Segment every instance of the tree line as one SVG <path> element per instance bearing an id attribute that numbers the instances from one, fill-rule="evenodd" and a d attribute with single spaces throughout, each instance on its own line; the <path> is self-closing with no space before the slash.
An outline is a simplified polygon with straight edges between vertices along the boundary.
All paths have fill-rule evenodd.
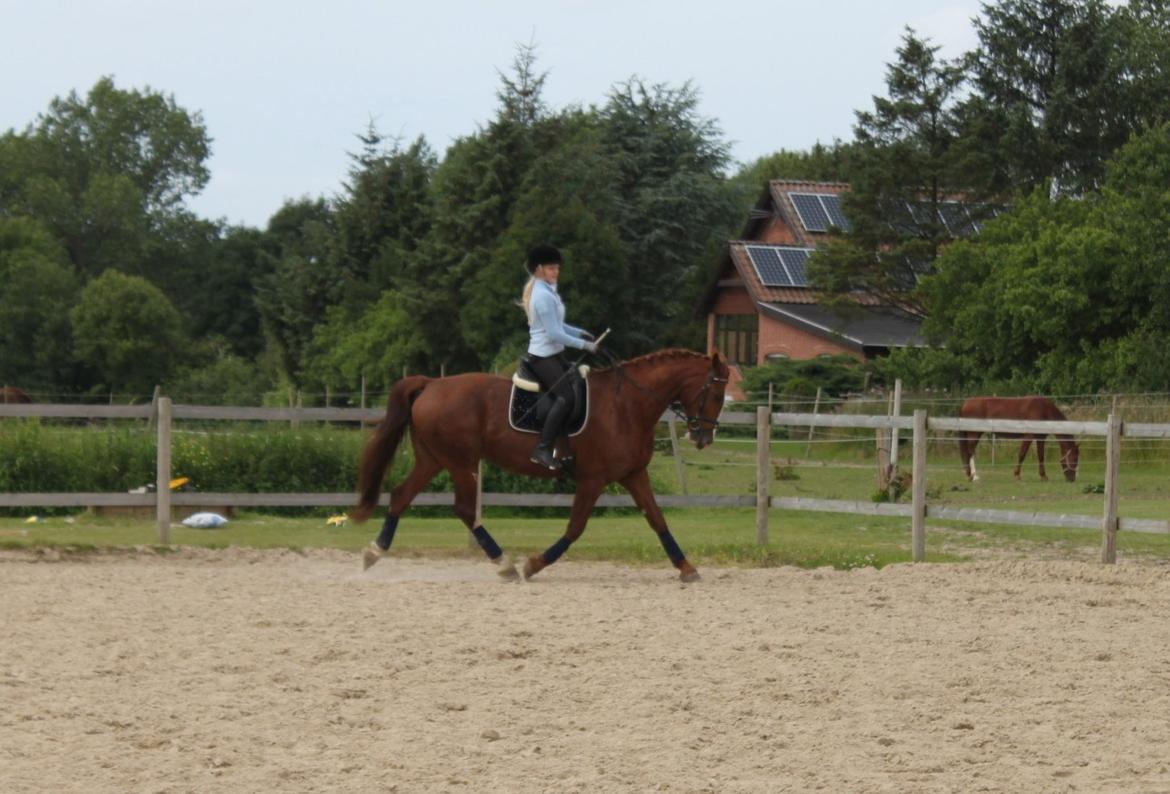
<path id="1" fill-rule="evenodd" d="M 977 48 L 950 61 L 909 28 L 886 71 L 886 92 L 857 113 L 853 138 L 736 165 L 717 122 L 700 114 L 698 89 L 629 78 L 595 105 L 549 108 L 534 46 L 523 46 L 499 81 L 494 116 L 439 155 L 424 138 L 402 141 L 369 126 L 360 132 L 336 196 L 287 201 L 261 230 L 198 217 L 185 204 L 207 184 L 212 139 L 201 118 L 161 91 L 120 87 L 103 77 L 86 94 L 57 97 L 26 129 L 0 134 L 0 380 L 34 391 L 96 395 L 110 390 L 145 395 L 159 382 L 174 396 L 243 403 L 293 387 L 309 391 L 385 389 L 404 371 L 436 374 L 507 367 L 523 351 L 527 327 L 516 303 L 524 278 L 524 251 L 537 241 L 554 242 L 567 256 L 561 285 L 577 324 L 597 330 L 614 324 L 616 352 L 630 356 L 670 344 L 702 348 L 706 324 L 693 310 L 727 239 L 735 235 L 768 178 L 847 180 L 850 226 L 811 260 L 811 278 L 832 302 L 864 289 L 923 315 L 934 349 L 897 352 L 874 366 L 879 377 L 901 377 L 919 386 L 1055 390 L 1170 389 L 1164 340 L 1170 325 L 1165 249 L 1170 90 L 1170 10 L 1162 0 L 1133 0 L 1119 7 L 1097 0 L 1001 0 L 985 3 L 975 25 Z M 981 234 L 960 240 L 938 211 L 958 195 L 977 216 Z"/>

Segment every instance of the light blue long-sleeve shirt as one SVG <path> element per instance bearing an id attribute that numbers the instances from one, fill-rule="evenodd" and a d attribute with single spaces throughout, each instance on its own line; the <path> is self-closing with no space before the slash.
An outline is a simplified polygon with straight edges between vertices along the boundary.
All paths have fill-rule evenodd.
<path id="1" fill-rule="evenodd" d="M 584 348 L 585 342 L 582 329 L 564 323 L 565 308 L 554 285 L 538 279 L 534 283 L 530 299 L 529 323 L 530 335 L 529 354 L 543 357 L 557 354 L 563 351 L 566 346 L 580 349 Z"/>

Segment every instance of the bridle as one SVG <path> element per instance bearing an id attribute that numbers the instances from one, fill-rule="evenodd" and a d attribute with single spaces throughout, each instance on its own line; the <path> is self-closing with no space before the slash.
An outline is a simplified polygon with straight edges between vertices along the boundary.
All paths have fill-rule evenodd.
<path id="1" fill-rule="evenodd" d="M 710 425 L 712 430 L 716 429 L 719 425 L 718 420 L 706 418 L 702 415 L 706 405 L 712 385 L 716 383 L 728 383 L 730 379 L 717 376 L 713 365 L 708 374 L 699 396 L 697 415 L 686 414 L 684 408 L 680 400 L 670 403 L 670 409 L 675 416 L 684 422 L 689 432 L 697 433 L 703 429 L 704 425 Z M 654 393 L 625 372 L 623 363 L 617 360 L 613 354 L 603 348 L 600 352 L 608 357 L 610 363 L 618 374 L 618 389 L 622 380 L 627 380 L 641 391 L 653 397 Z"/>
<path id="2" fill-rule="evenodd" d="M 703 425 L 710 425 L 712 430 L 716 429 L 719 425 L 718 420 L 705 418 L 703 414 L 708 399 L 711 386 L 716 383 L 727 383 L 729 378 L 721 378 L 716 375 L 713 366 L 708 374 L 699 396 L 697 415 L 686 414 L 680 401 L 673 402 L 670 407 L 675 416 L 684 421 L 689 432 L 696 433 L 703 429 Z"/>

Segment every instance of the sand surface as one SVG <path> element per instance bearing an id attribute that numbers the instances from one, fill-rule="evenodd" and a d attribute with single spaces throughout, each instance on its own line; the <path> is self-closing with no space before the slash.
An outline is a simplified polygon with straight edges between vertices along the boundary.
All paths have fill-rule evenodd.
<path id="1" fill-rule="evenodd" d="M 352 554 L 191 550 L 161 558 L 148 552 L 57 560 L 17 552 L 0 556 L 0 792 L 711 791 L 1170 791 L 1170 569 L 1152 565 L 1006 561 L 834 571 L 706 569 L 701 584 L 681 585 L 668 567 L 638 569 L 562 561 L 527 584 L 499 584 L 486 561 L 387 559 L 364 575 Z"/>

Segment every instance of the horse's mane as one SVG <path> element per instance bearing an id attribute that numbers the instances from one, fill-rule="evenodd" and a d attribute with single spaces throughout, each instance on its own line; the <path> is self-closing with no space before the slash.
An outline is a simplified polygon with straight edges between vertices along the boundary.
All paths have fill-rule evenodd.
<path id="1" fill-rule="evenodd" d="M 656 363 L 663 360 L 679 358 L 706 359 L 707 355 L 692 350 L 681 348 L 668 348 L 649 353 L 621 362 L 616 366 L 625 367 L 639 367 L 644 365 Z M 594 370 L 598 373 L 612 371 L 615 367 Z"/>

